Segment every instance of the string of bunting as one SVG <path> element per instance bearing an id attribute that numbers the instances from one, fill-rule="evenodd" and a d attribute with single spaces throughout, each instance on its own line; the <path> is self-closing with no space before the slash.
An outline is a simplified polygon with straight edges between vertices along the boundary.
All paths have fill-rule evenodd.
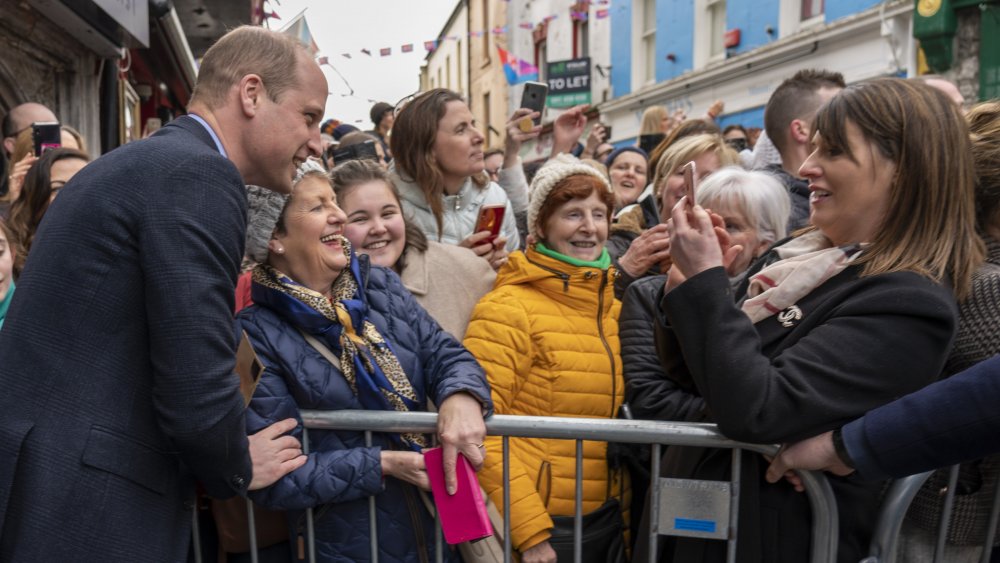
<path id="1" fill-rule="evenodd" d="M 504 35 L 508 33 L 508 26 L 498 26 L 488 30 L 476 30 L 460 35 L 449 35 L 421 42 L 425 52 L 431 52 L 435 50 L 445 41 L 456 41 L 463 37 L 478 38 L 488 34 L 496 35 Z M 591 5 L 607 6 L 611 0 L 584 0 L 574 4 L 573 8 L 583 8 L 578 10 L 570 10 L 570 19 L 574 21 L 586 21 L 590 18 L 589 9 Z M 380 57 L 388 57 L 393 55 L 393 47 L 389 46 L 376 49 L 364 48 L 358 49 L 357 53 L 370 57 L 374 57 L 376 53 Z M 539 25 L 543 25 L 558 18 L 558 14 L 549 14 L 538 22 L 524 21 L 517 24 L 518 29 L 533 30 Z M 415 52 L 415 43 L 407 43 L 399 46 L 399 54 L 409 54 Z M 609 16 L 609 10 L 605 8 L 597 8 L 594 12 L 593 17 L 598 20 L 605 19 Z M 280 15 L 271 7 L 269 12 L 264 11 L 262 16 L 265 21 L 269 19 L 280 20 Z M 340 56 L 347 59 L 352 59 L 354 53 L 350 51 L 340 53 Z M 509 3 L 511 0 L 501 0 Z M 272 0 L 264 0 L 268 3 Z"/>

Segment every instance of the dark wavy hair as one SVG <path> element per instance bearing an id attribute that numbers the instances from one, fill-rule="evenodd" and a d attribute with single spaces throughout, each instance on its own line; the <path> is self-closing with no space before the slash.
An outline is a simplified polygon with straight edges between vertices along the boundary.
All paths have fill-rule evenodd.
<path id="1" fill-rule="evenodd" d="M 59 148 L 45 152 L 26 174 L 20 195 L 12 204 L 9 212 L 8 225 L 14 236 L 20 251 L 18 259 L 22 265 L 31 246 L 35 232 L 49 206 L 52 197 L 51 168 L 58 160 L 77 159 L 89 162 L 89 156 L 84 152 L 68 148 Z"/>

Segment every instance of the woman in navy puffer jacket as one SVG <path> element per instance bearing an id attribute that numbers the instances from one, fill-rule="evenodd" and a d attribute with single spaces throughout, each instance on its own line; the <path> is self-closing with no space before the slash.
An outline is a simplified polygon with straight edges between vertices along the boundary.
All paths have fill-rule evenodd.
<path id="1" fill-rule="evenodd" d="M 299 409 L 425 410 L 429 399 L 439 407 L 438 441 L 464 454 L 475 467 L 481 465 L 485 453 L 480 447 L 485 431 L 483 416 L 493 411 L 483 371 L 473 357 L 417 304 L 392 270 L 371 266 L 366 257 L 355 256 L 342 233 L 345 216 L 336 203 L 328 177 L 310 172 L 298 182 L 291 198 L 282 207 L 265 249 L 266 261 L 254 270 L 252 292 L 255 305 L 241 312 L 237 319 L 265 368 L 247 412 L 248 433 L 253 433 L 277 421 L 298 416 Z M 311 431 L 308 461 L 273 485 L 251 495 L 255 501 L 268 507 L 288 511 L 292 546 L 303 546 L 306 508 L 315 507 L 316 556 L 322 562 L 370 561 L 368 496 L 375 495 L 380 562 L 420 562 L 434 560 L 434 521 L 419 498 L 417 488 L 429 488 L 420 449 L 429 444 L 428 436 L 375 434 L 372 447 L 365 447 L 363 432 Z M 458 555 L 446 549 L 446 559 L 458 560 Z M 325 345 L 333 362 L 318 350 Z M 301 439 L 301 427 L 294 434 Z"/>

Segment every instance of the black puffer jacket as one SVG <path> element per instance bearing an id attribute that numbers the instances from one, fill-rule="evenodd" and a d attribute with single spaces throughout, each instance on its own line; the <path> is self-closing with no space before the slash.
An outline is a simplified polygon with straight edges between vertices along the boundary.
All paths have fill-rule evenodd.
<path id="1" fill-rule="evenodd" d="M 666 279 L 665 274 L 642 278 L 630 285 L 625 293 L 619 323 L 624 377 L 626 386 L 626 400 L 635 419 L 679 421 L 696 421 L 701 420 L 704 398 L 683 389 L 674 381 L 668 377 L 656 351 L 654 331 L 655 315 Z"/>

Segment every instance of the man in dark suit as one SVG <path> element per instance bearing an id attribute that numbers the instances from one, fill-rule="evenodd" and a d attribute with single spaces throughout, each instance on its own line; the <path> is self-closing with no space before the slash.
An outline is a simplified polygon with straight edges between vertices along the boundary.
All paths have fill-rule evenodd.
<path id="1" fill-rule="evenodd" d="M 280 436 L 292 426 L 280 423 L 247 440 L 243 405 L 234 368 L 236 343 L 232 321 L 235 283 L 243 252 L 247 207 L 244 182 L 288 192 L 298 163 L 320 152 L 319 129 L 328 89 L 320 69 L 294 40 L 260 28 L 244 27 L 229 33 L 205 54 L 189 112 L 150 138 L 116 149 L 83 169 L 63 190 L 38 232 L 0 339 L 0 561 L 179 561 L 187 557 L 196 480 L 214 497 L 224 498 L 268 485 L 305 461 L 294 438 Z"/>

